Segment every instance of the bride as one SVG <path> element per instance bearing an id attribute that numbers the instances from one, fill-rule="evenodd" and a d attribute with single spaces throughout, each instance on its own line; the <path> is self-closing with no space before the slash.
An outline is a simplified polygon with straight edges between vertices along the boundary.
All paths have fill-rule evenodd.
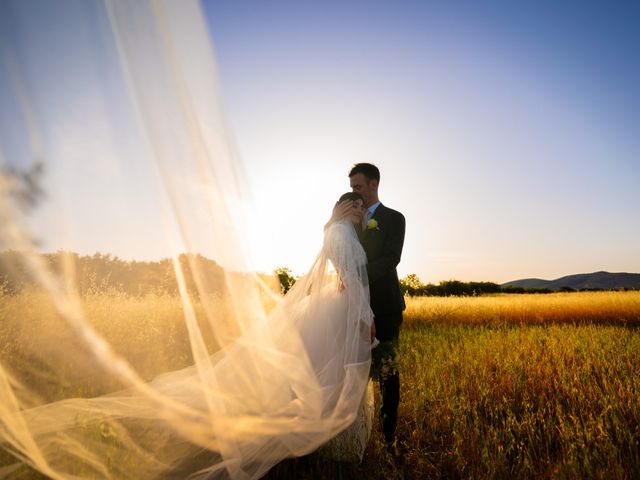
<path id="1" fill-rule="evenodd" d="M 4 295 L 0 313 L 10 320 L 0 331 L 0 477 L 29 477 L 35 469 L 49 478 L 259 478 L 282 459 L 314 452 L 342 460 L 360 460 L 370 431 L 371 413 L 369 379 L 371 313 L 365 257 L 354 226 L 360 222 L 363 204 L 356 198 L 351 215 L 326 229 L 323 247 L 308 272 L 269 313 L 265 313 L 259 279 L 250 274 L 242 244 L 246 235 L 237 212 L 246 197 L 241 168 L 227 130 L 209 36 L 198 0 L 106 1 L 79 2 L 63 0 L 34 6 L 29 2 L 1 2 L 0 13 L 3 34 L 0 91 L 3 120 L 0 124 L 0 249 L 12 250 L 21 258 L 20 272 L 39 286 L 18 299 Z M 150 306 L 138 325 L 125 307 L 116 313 L 132 324 L 132 338 L 107 338 L 113 311 L 107 294 L 97 304 L 77 291 L 77 277 L 83 273 L 70 261 L 51 266 L 37 251 L 39 243 L 56 249 L 60 243 L 86 249 L 127 245 L 132 238 L 150 248 L 165 241 L 179 289 L 179 314 L 186 328 L 191 366 L 147 378 L 136 366 L 139 358 L 120 344 L 143 345 L 147 330 L 168 324 L 152 322 L 161 312 Z M 206 252 L 224 267 L 224 285 L 216 291 L 195 254 L 181 262 L 178 252 Z M 43 188 L 28 174 L 28 158 L 42 163 Z M 172 369 L 157 361 L 155 374 Z M 95 318 L 107 319 L 100 331 Z"/>
<path id="2" fill-rule="evenodd" d="M 258 322 L 207 360 L 188 368 L 159 376 L 147 385 L 140 385 L 112 394 L 89 399 L 72 398 L 28 408 L 18 408 L 18 392 L 7 383 L 1 391 L 0 440 L 17 459 L 53 478 L 115 477 L 142 478 L 190 474 L 202 478 L 259 478 L 283 458 L 308 454 L 320 447 L 319 454 L 335 460 L 360 462 L 371 431 L 373 394 L 369 380 L 371 312 L 366 271 L 366 256 L 358 240 L 356 228 L 361 228 L 364 208 L 361 195 L 347 192 L 338 201 L 352 200 L 352 207 L 346 218 L 330 225 L 326 230 L 322 248 L 309 272 L 301 278 L 263 322 Z M 2 468 L 1 473 L 21 474 L 20 462 Z"/>

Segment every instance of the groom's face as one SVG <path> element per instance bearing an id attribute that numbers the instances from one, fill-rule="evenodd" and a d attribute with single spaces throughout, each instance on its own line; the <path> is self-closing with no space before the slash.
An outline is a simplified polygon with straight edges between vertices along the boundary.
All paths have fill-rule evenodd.
<path id="1" fill-rule="evenodd" d="M 377 194 L 377 182 L 375 179 L 369 180 L 363 173 L 357 173 L 350 177 L 350 184 L 352 191 L 361 194 L 364 200 L 365 207 L 368 207 L 373 204 Z"/>

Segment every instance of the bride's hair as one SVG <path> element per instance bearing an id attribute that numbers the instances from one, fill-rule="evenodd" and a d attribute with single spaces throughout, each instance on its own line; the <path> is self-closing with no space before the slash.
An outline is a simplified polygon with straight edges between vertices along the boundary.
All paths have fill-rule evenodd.
<path id="1" fill-rule="evenodd" d="M 339 203 L 345 200 L 353 200 L 351 201 L 362 200 L 364 203 L 364 199 L 363 197 L 360 193 L 354 192 L 346 192 L 339 198 L 338 203 Z"/>

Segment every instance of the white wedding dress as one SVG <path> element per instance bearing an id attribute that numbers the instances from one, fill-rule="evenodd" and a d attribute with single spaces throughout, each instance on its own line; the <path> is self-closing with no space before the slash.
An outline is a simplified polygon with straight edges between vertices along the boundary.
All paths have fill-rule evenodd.
<path id="1" fill-rule="evenodd" d="M 347 344 L 343 344 L 343 339 L 349 338 L 350 311 L 358 311 L 361 318 L 362 340 L 364 346 L 374 315 L 370 312 L 368 288 L 365 284 L 366 278 L 366 255 L 359 242 L 352 224 L 346 220 L 329 227 L 325 237 L 323 251 L 338 272 L 339 291 L 328 287 L 319 310 L 301 328 L 302 338 L 321 383 L 325 385 L 338 385 L 344 381 L 343 369 L 351 353 Z M 363 393 L 354 421 L 349 427 L 322 447 L 319 453 L 334 460 L 354 462 L 361 461 L 371 433 L 374 407 L 373 387 L 370 380 L 367 388 Z M 369 353 L 361 352 L 362 357 L 368 357 Z"/>
<path id="2" fill-rule="evenodd" d="M 373 318 L 369 307 L 365 256 L 351 224 L 343 221 L 328 228 L 322 250 L 309 273 L 298 281 L 275 310 L 263 321 L 255 324 L 205 363 L 162 375 L 148 384 L 96 398 L 83 399 L 73 398 L 24 409 L 16 404 L 17 396 L 8 383 L 1 392 L 3 401 L 1 440 L 20 454 L 19 458 L 53 478 L 105 477 L 110 478 L 150 478 L 169 475 L 185 474 L 184 462 L 205 449 L 211 452 L 210 459 L 188 474 L 201 478 L 259 478 L 283 458 L 308 454 L 319 448 L 319 454 L 334 460 L 357 462 L 361 460 L 371 432 L 373 409 L 373 393 L 369 379 L 370 357 L 369 331 Z M 20 463 L 4 467 L 4 473 L 20 472 Z M 113 462 L 121 456 L 124 461 L 122 467 Z"/>
<path id="3" fill-rule="evenodd" d="M 194 0 L 95 0 L 34 3 L 8 0 L 0 3 L 0 117 L 0 251 L 12 249 L 21 265 L 11 265 L 38 287 L 14 297 L 0 293 L 0 315 L 9 316 L 0 333 L 0 477 L 29 477 L 31 468 L 50 478 L 258 478 L 284 458 L 319 452 L 339 460 L 359 460 L 371 429 L 370 349 L 369 330 L 372 320 L 364 254 L 352 225 L 344 221 L 328 228 L 322 248 L 310 270 L 268 314 L 263 301 L 266 294 L 246 254 L 245 239 L 254 233 L 244 226 L 242 209 L 248 194 L 223 111 L 216 66 L 200 4 Z M 180 296 L 178 311 L 153 298 L 142 318 L 134 318 L 133 303 L 100 291 L 88 296 L 79 294 L 78 279 L 82 274 L 71 259 L 52 266 L 38 252 L 61 250 L 113 253 L 111 248 L 143 244 L 140 254 L 153 257 L 151 250 L 171 258 Z M 149 352 L 155 377 L 145 377 L 137 367 L 148 330 L 169 328 L 177 317 L 184 322 L 192 367 L 167 372 L 174 359 L 163 360 L 160 351 Z M 225 269 L 223 285 L 215 284 L 197 253 L 213 259 Z M 127 324 L 128 338 L 108 336 L 110 316 Z M 168 311 L 171 317 L 164 323 L 157 320 Z M 178 254 L 191 253 L 182 261 Z"/>

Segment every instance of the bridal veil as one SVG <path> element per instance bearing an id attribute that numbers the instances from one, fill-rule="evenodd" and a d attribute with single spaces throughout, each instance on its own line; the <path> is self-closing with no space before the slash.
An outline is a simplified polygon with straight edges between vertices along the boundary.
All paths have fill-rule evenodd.
<path id="1" fill-rule="evenodd" d="M 310 270 L 283 299 L 271 299 L 261 280 L 251 270 L 244 244 L 247 235 L 242 212 L 247 192 L 225 119 L 210 38 L 198 1 L 188 0 L 4 2 L 0 6 L 0 243 L 4 271 L 18 271 L 28 287 L 0 292 L 0 477 L 20 477 L 30 468 L 50 478 L 259 477 L 281 459 L 312 452 L 352 423 L 367 384 L 370 357 L 367 331 L 371 323 L 364 255 L 351 224 L 334 225 L 327 234 L 324 246 Z M 78 287 L 85 272 L 74 251 L 108 253 L 125 245 L 142 258 L 168 257 L 179 295 L 175 312 L 181 320 L 178 334 L 159 318 L 167 300 L 156 296 L 142 312 L 133 302 L 102 291 L 99 283 L 87 292 Z M 180 368 L 162 353 L 161 343 L 181 334 L 187 345 Z M 130 327 L 126 338 L 114 335 L 116 318 Z M 212 278 L 209 258 L 216 261 L 222 280 Z M 41 253 L 61 249 L 54 261 Z"/>

